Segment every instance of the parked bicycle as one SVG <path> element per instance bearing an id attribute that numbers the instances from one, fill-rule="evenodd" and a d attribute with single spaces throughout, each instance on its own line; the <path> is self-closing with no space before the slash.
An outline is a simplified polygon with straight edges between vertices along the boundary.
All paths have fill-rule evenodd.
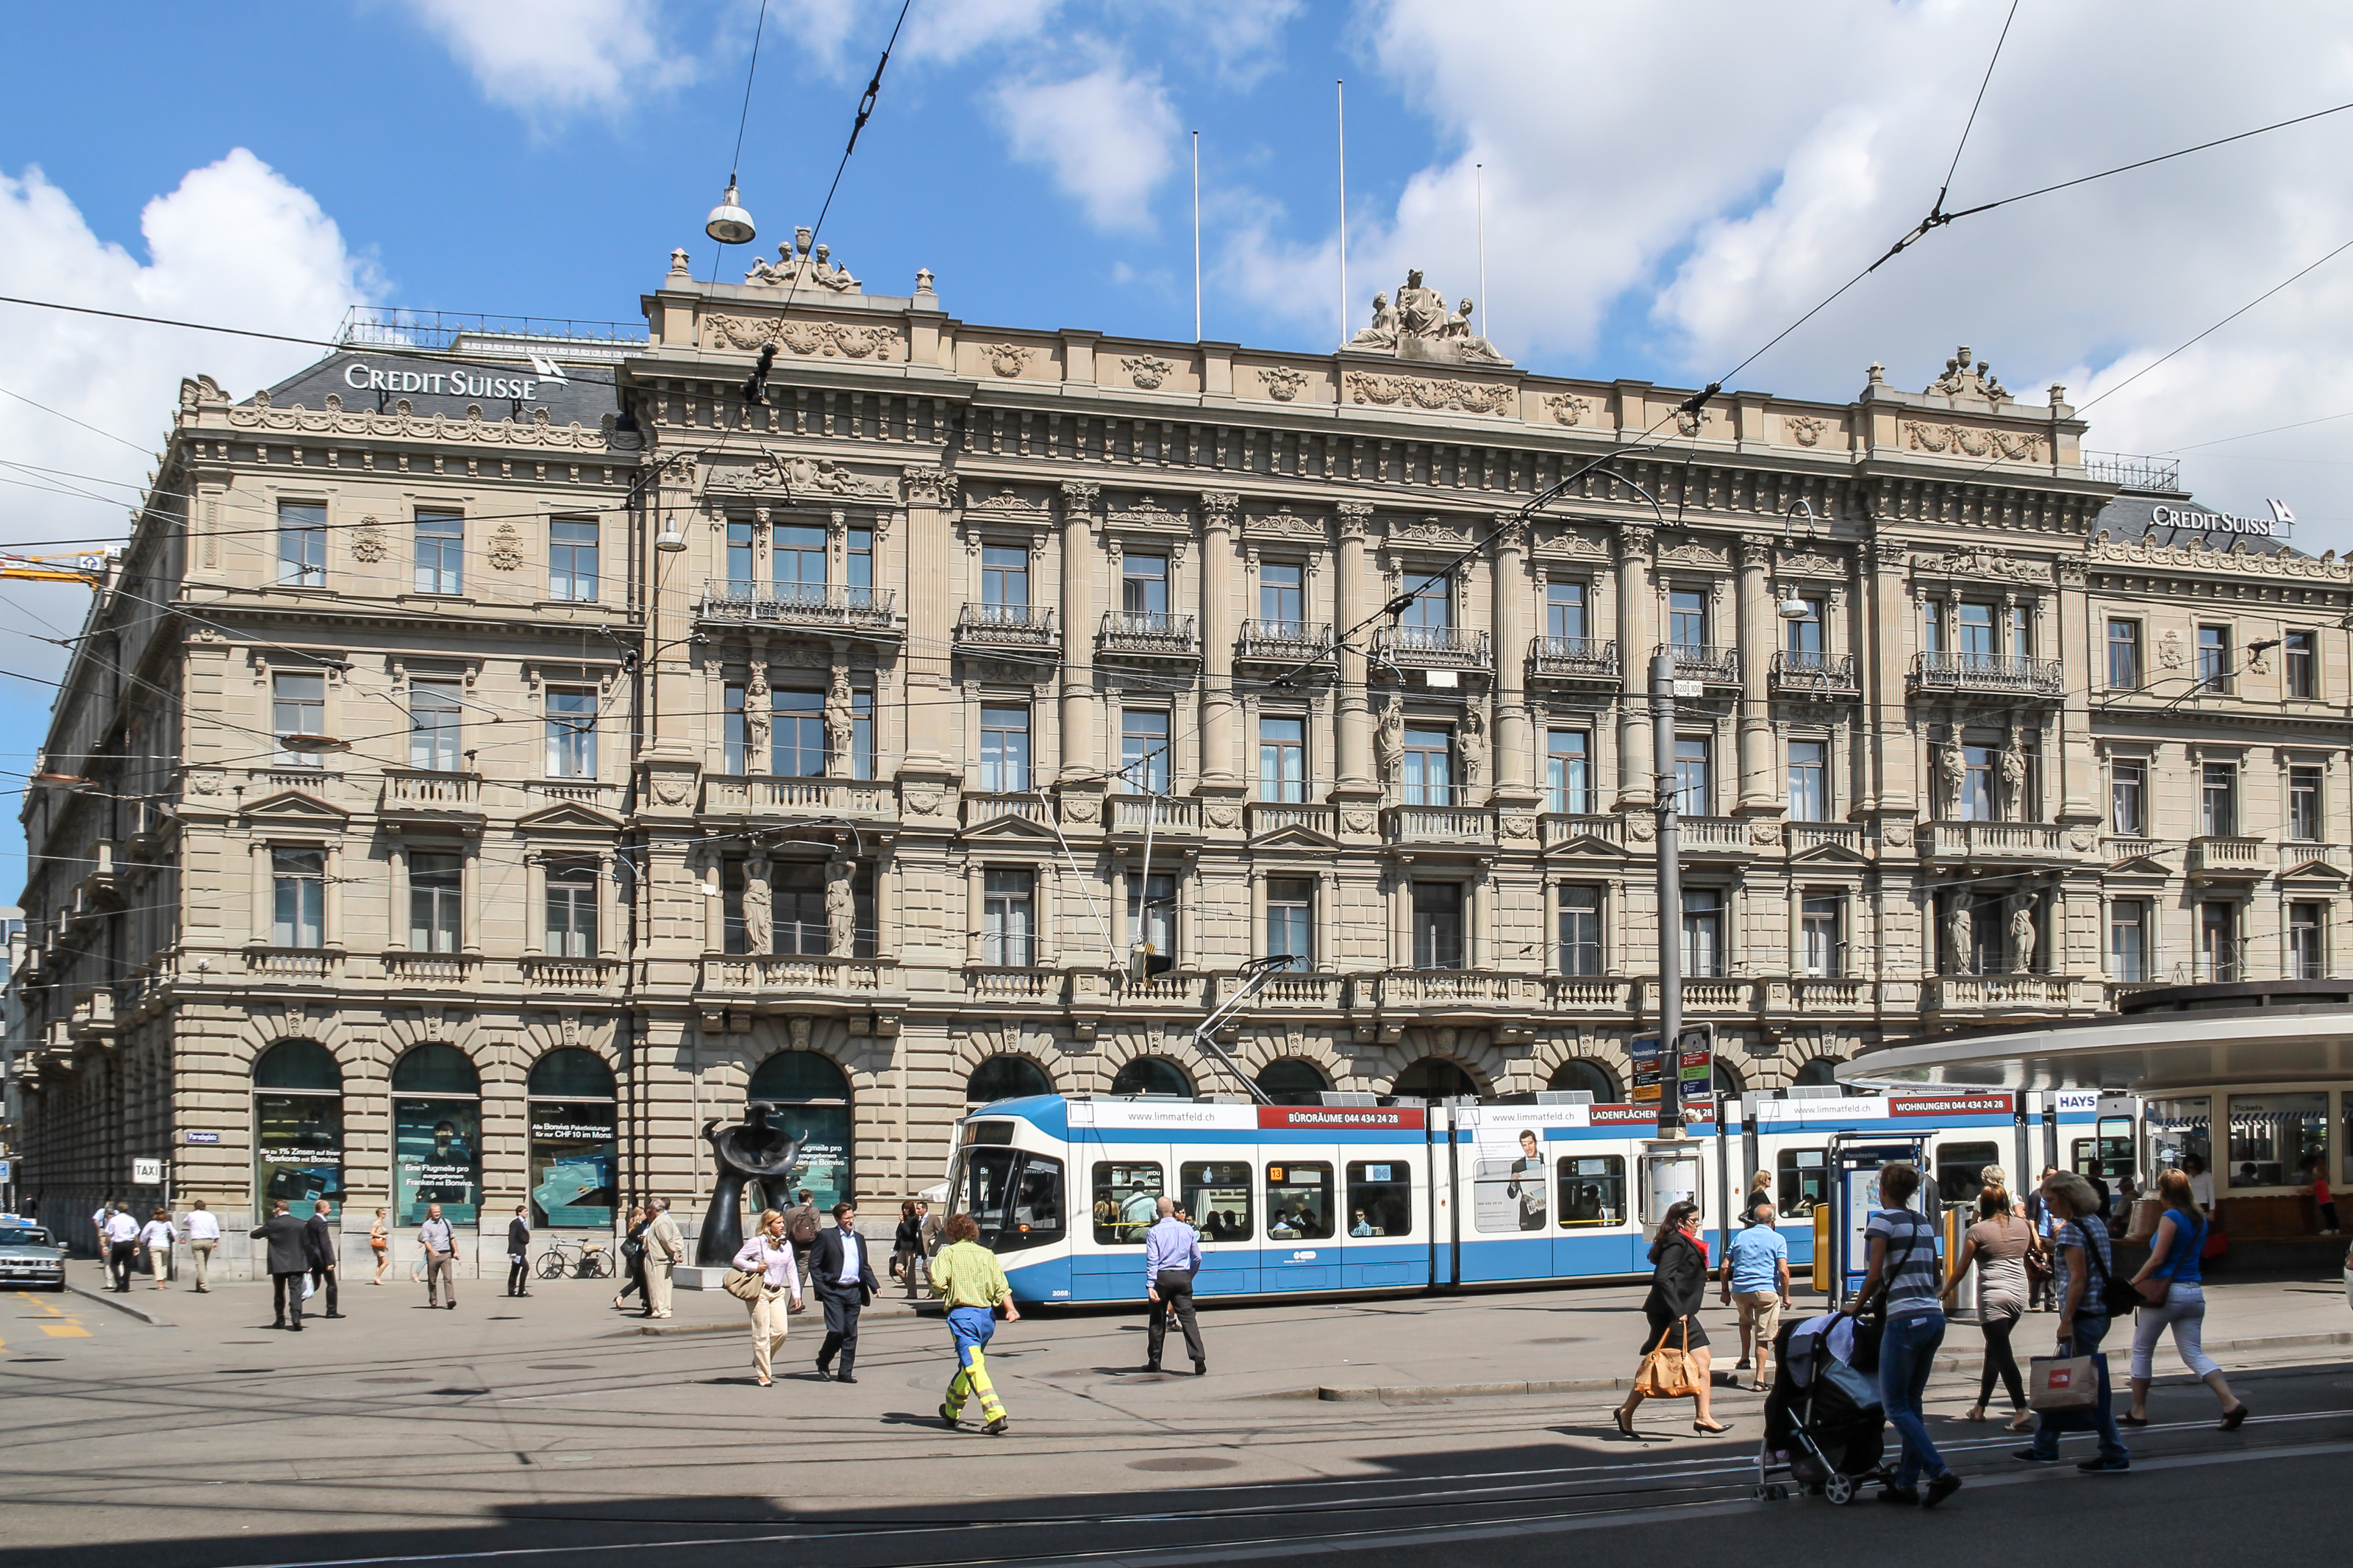
<path id="1" fill-rule="evenodd" d="M 615 1277 L 616 1266 L 612 1253 L 604 1244 L 595 1241 L 569 1241 L 558 1237 L 538 1258 L 535 1272 L 542 1280 L 565 1278 L 606 1279 Z"/>

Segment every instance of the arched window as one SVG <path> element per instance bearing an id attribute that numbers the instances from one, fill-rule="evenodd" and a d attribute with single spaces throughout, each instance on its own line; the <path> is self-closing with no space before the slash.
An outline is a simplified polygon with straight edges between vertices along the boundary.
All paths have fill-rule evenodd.
<path id="1" fill-rule="evenodd" d="M 1114 1079 L 1110 1092 L 1115 1096 L 1144 1095 L 1173 1096 L 1189 1099 L 1196 1093 L 1191 1080 L 1183 1069 L 1174 1062 L 1163 1058 L 1146 1056 L 1133 1058 L 1120 1069 Z"/>
<path id="2" fill-rule="evenodd" d="M 1796 1086 L 1811 1087 L 1835 1086 L 1838 1082 L 1834 1071 L 1843 1059 L 1834 1057 L 1816 1057 L 1800 1065 L 1792 1081 Z"/>
<path id="3" fill-rule="evenodd" d="M 253 1068 L 254 1185 L 257 1215 L 265 1218 L 269 1202 L 281 1197 L 297 1205 L 322 1197 L 340 1203 L 344 1193 L 342 1072 L 332 1053 L 315 1042 L 297 1039 L 279 1042 L 258 1058 Z M 307 1218 L 307 1208 L 295 1211 Z"/>
<path id="4" fill-rule="evenodd" d="M 1394 1097 L 1430 1100 L 1479 1096 L 1482 1088 L 1466 1067 L 1443 1058 L 1424 1058 L 1413 1063 L 1398 1077 L 1390 1091 Z"/>
<path id="5" fill-rule="evenodd" d="M 1719 1058 L 1714 1062 L 1713 1074 L 1714 1093 L 1719 1098 L 1736 1100 L 1745 1090 L 1740 1079 L 1733 1069 Z"/>
<path id="6" fill-rule="evenodd" d="M 612 1229 L 617 1203 L 617 1099 L 614 1074 L 602 1058 L 586 1048 L 564 1047 L 545 1053 L 533 1067 L 528 1079 L 529 1186 L 535 1223 L 543 1226 Z"/>
<path id="7" fill-rule="evenodd" d="M 1054 1094 L 1053 1082 L 1041 1067 L 1023 1056 L 1001 1055 L 989 1058 L 977 1067 L 967 1081 L 966 1100 L 968 1106 L 983 1105 L 1002 1100 Z"/>
<path id="8" fill-rule="evenodd" d="M 853 1100 L 850 1082 L 839 1066 L 818 1052 L 788 1050 L 770 1056 L 756 1068 L 747 1088 L 747 1099 L 775 1104 L 769 1123 L 803 1141 L 797 1160 L 781 1189 L 763 1192 L 760 1201 L 767 1206 L 784 1207 L 805 1188 L 821 1212 L 852 1197 Z"/>
<path id="9" fill-rule="evenodd" d="M 394 1156 L 394 1223 L 413 1226 L 426 1218 L 428 1205 L 438 1203 L 444 1218 L 454 1225 L 475 1223 L 479 1219 L 480 1194 L 480 1101 L 479 1072 L 463 1051 L 444 1043 L 415 1046 L 396 1063 L 392 1072 Z"/>
<path id="10" fill-rule="evenodd" d="M 1311 1061 L 1296 1058 L 1282 1058 L 1271 1062 L 1255 1075 L 1256 1086 L 1278 1104 L 1319 1104 L 1321 1094 L 1331 1087 L 1322 1069 Z"/>
<path id="11" fill-rule="evenodd" d="M 1546 1089 L 1557 1091 L 1584 1091 L 1590 1094 L 1596 1104 L 1615 1103 L 1619 1099 L 1617 1088 L 1609 1070 L 1599 1063 L 1587 1058 L 1569 1058 L 1555 1068 L 1547 1081 Z"/>

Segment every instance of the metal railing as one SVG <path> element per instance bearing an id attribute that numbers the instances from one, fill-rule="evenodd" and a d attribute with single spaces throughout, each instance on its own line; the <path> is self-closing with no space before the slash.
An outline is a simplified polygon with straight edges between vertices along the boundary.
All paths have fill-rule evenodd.
<path id="1" fill-rule="evenodd" d="M 2179 493 L 2179 459 L 2116 453 L 2084 451 L 2082 456 L 2086 477 L 2096 481 L 2113 483 L 2125 489 L 2172 493 Z"/>
<path id="2" fill-rule="evenodd" d="M 1851 691 L 1859 689 L 1856 657 L 1851 654 L 1832 654 L 1817 651 L 1784 650 L 1775 653 L 1770 675 L 1776 689 L 1811 691 Z"/>
<path id="3" fill-rule="evenodd" d="M 1251 619 L 1243 621 L 1237 647 L 1237 657 L 1245 659 L 1297 659 L 1313 658 L 1331 646 L 1331 624 L 1288 620 Z"/>
<path id="4" fill-rule="evenodd" d="M 2040 696 L 2058 696 L 2064 691 L 2064 674 L 2061 659 L 1990 653 L 1924 652 L 1915 656 L 1915 680 L 1923 689 L 2001 692 Z"/>
<path id="5" fill-rule="evenodd" d="M 1377 653 L 1398 663 L 1484 668 L 1491 663 L 1491 640 L 1488 632 L 1451 626 L 1391 626 L 1377 629 L 1374 647 Z"/>
<path id="6" fill-rule="evenodd" d="M 889 628 L 893 619 L 895 590 L 865 586 L 794 583 L 762 584 L 744 580 L 712 580 L 705 583 L 699 612 L 706 617 L 747 621 Z"/>
<path id="7" fill-rule="evenodd" d="M 1054 609 L 1035 605 L 966 602 L 963 606 L 954 633 L 959 641 L 1015 646 L 1049 646 L 1059 640 Z"/>
<path id="8" fill-rule="evenodd" d="M 503 342 L 529 342 L 541 349 L 569 346 L 575 350 L 557 357 L 610 359 L 643 350 L 649 340 L 644 323 L 417 310 L 391 306 L 357 305 L 348 308 L 338 332 L 337 342 L 346 347 L 379 347 L 480 353 Z"/>
<path id="9" fill-rule="evenodd" d="M 1620 674 L 1620 645 L 1614 640 L 1543 636 L 1532 639 L 1529 654 L 1530 672 L 1535 676 L 1571 679 L 1617 679 Z"/>
<path id="10" fill-rule="evenodd" d="M 1169 657 L 1192 657 L 1198 652 L 1194 616 L 1155 611 L 1110 611 L 1103 614 L 1099 640 L 1101 651 Z"/>
<path id="11" fill-rule="evenodd" d="M 1736 647 L 1671 644 L 1659 645 L 1656 653 L 1672 656 L 1676 679 L 1695 679 L 1720 685 L 1736 685 L 1740 679 L 1740 658 Z"/>

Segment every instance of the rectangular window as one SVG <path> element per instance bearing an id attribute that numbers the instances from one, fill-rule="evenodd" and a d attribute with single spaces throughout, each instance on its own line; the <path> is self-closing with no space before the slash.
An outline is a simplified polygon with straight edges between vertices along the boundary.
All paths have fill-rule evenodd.
<path id="1" fill-rule="evenodd" d="M 725 754 L 725 770 L 729 774 L 741 775 L 748 772 L 748 732 L 745 706 L 745 688 L 738 684 L 728 684 L 723 689 L 723 743 Z"/>
<path id="2" fill-rule="evenodd" d="M 599 523 L 592 520 L 555 520 L 550 523 L 550 595 L 554 600 L 586 603 L 597 601 Z"/>
<path id="3" fill-rule="evenodd" d="M 826 530 L 821 525 L 772 525 L 770 536 L 771 569 L 775 595 L 781 604 L 822 605 L 827 576 L 826 566 L 827 549 Z"/>
<path id="4" fill-rule="evenodd" d="M 816 861 L 772 861 L 769 873 L 771 898 L 771 952 L 780 955 L 821 956 L 831 952 L 830 927 L 826 909 L 827 867 Z"/>
<path id="5" fill-rule="evenodd" d="M 412 682 L 409 693 L 410 740 L 408 759 L 411 769 L 438 772 L 459 772 L 462 751 L 461 710 L 454 683 Z"/>
<path id="6" fill-rule="evenodd" d="M 1025 793 L 1030 788 L 1029 709 L 1025 706 L 984 706 L 981 712 L 981 790 L 997 793 Z"/>
<path id="7" fill-rule="evenodd" d="M 2320 766 L 2298 764 L 2289 767 L 2288 793 L 2287 836 L 2290 840 L 2307 843 L 2319 842 L 2323 837 L 2323 804 L 2322 790 L 2323 770 Z"/>
<path id="8" fill-rule="evenodd" d="M 1794 822 L 1822 822 L 1830 819 L 1830 803 L 1828 790 L 1828 742 L 1794 740 L 1788 743 L 1788 817 Z"/>
<path id="9" fill-rule="evenodd" d="M 1921 633 L 1921 644 L 1923 651 L 1931 654 L 1941 654 L 1945 648 L 1944 626 L 1939 605 L 1933 602 L 1926 602 L 1922 605 Z"/>
<path id="10" fill-rule="evenodd" d="M 1414 1230 L 1410 1168 L 1401 1160 L 1348 1163 L 1345 1168 L 1349 1217 L 1348 1235 L 1353 1237 L 1405 1237 Z"/>
<path id="11" fill-rule="evenodd" d="M 851 737 L 850 776 L 855 780 L 871 781 L 876 777 L 876 696 L 871 689 L 853 688 L 851 694 Z"/>
<path id="12" fill-rule="evenodd" d="M 303 744 L 303 740 L 325 738 L 325 676 L 320 673 L 288 672 L 275 674 L 272 679 L 272 727 L 280 743 L 275 765 L 287 768 L 322 768 L 324 753 Z"/>
<path id="13" fill-rule="evenodd" d="M 1179 1167 L 1180 1200 L 1187 1212 L 1196 1217 L 1204 1242 L 1249 1241 L 1255 1236 L 1253 1211 L 1253 1169 L 1248 1161 L 1182 1162 Z"/>
<path id="14" fill-rule="evenodd" d="M 2312 980 L 2327 977 L 2327 942 L 2328 905 L 2316 901 L 2295 901 L 2287 906 L 2287 966 L 2290 978 Z"/>
<path id="15" fill-rule="evenodd" d="M 2012 605 L 2009 613 L 2010 651 L 2014 658 L 2021 660 L 2032 658 L 2033 650 L 2031 613 L 2027 605 Z"/>
<path id="16" fill-rule="evenodd" d="M 2316 1171 L 2325 1172 L 2328 1130 L 2327 1094 L 2324 1091 L 2228 1096 L 2229 1180 L 2232 1189 L 2310 1185 Z"/>
<path id="17" fill-rule="evenodd" d="M 1712 815 L 1713 801 L 1710 776 L 1712 743 L 1708 737 L 1677 737 L 1674 754 L 1676 809 L 1680 815 L 1703 817 Z"/>
<path id="18" fill-rule="evenodd" d="M 1987 1166 L 2001 1164 L 2001 1151 L 1998 1142 L 1945 1142 L 1936 1148 L 1935 1159 L 1939 1200 L 1946 1205 L 1973 1205 L 1983 1190 L 1982 1172 Z"/>
<path id="19" fill-rule="evenodd" d="M 1546 738 L 1546 786 L 1551 812 L 1568 815 L 1591 815 L 1592 809 L 1590 781 L 1589 739 L 1586 731 L 1572 730 L 1550 730 Z"/>
<path id="20" fill-rule="evenodd" d="M 2317 633 L 2307 630 L 2290 630 L 2284 634 L 2284 679 L 2286 696 L 2291 698 L 2312 699 L 2319 697 Z"/>
<path id="21" fill-rule="evenodd" d="M 1556 638 L 1582 640 L 1589 637 L 1588 612 L 1587 586 L 1583 583 L 1553 581 L 1546 584 L 1546 636 Z"/>
<path id="22" fill-rule="evenodd" d="M 1034 875 L 1026 869 L 989 868 L 984 874 L 983 962 L 989 965 L 1026 968 L 1034 963 Z"/>
<path id="23" fill-rule="evenodd" d="M 1804 615 L 1785 621 L 1785 651 L 1800 656 L 1798 668 L 1816 667 L 1825 648 L 1824 627 L 1824 601 L 1814 598 L 1799 598 L 1796 602 L 1803 607 Z"/>
<path id="24" fill-rule="evenodd" d="M 845 578 L 848 606 L 854 609 L 871 609 L 874 605 L 874 559 L 873 532 L 871 529 L 850 528 L 846 531 L 845 555 Z"/>
<path id="25" fill-rule="evenodd" d="M 1130 951 L 1148 947 L 1147 958 L 1168 961 L 1147 966 L 1153 972 L 1174 966 L 1176 929 L 1176 879 L 1172 874 L 1129 874 L 1125 879 Z"/>
<path id="26" fill-rule="evenodd" d="M 2138 837 L 2147 835 L 2147 819 L 2145 812 L 2147 766 L 2143 762 L 2120 762 L 2112 763 L 2111 780 L 2111 830 L 2119 837 Z"/>
<path id="27" fill-rule="evenodd" d="M 1841 977 L 1844 942 L 1842 933 L 1844 899 L 1837 894 L 1805 894 L 1801 905 L 1801 961 L 1806 977 L 1831 979 Z"/>
<path id="28" fill-rule="evenodd" d="M 1157 1204 L 1164 1193 L 1164 1168 L 1155 1162 L 1123 1161 L 1096 1163 L 1092 1168 L 1093 1239 L 1100 1246 L 1142 1245 L 1157 1216 Z"/>
<path id="29" fill-rule="evenodd" d="M 2202 624 L 2198 629 L 2197 669 L 2200 686 L 2192 689 L 2228 694 L 2233 690 L 2233 665 L 2230 627 Z"/>
<path id="30" fill-rule="evenodd" d="M 1334 1167 L 1327 1162 L 1284 1162 L 1267 1165 L 1268 1240 L 1329 1240 L 1335 1233 Z"/>
<path id="31" fill-rule="evenodd" d="M 1290 717 L 1262 716 L 1260 721 L 1259 796 L 1263 802 L 1299 803 L 1304 802 L 1306 765 L 1303 719 Z"/>
<path id="32" fill-rule="evenodd" d="M 2200 831 L 2204 837 L 2235 837 L 2239 831 L 2236 801 L 2238 773 L 2236 764 L 2229 763 L 2208 763 L 2203 764 L 2200 812 Z"/>
<path id="33" fill-rule="evenodd" d="M 1125 553 L 1122 556 L 1121 579 L 1122 610 L 1131 614 L 1166 615 L 1168 610 L 1168 562 L 1166 556 Z"/>
<path id="34" fill-rule="evenodd" d="M 277 581 L 280 586 L 323 587 L 326 537 L 325 507 L 320 504 L 280 502 L 278 510 L 279 564 Z"/>
<path id="35" fill-rule="evenodd" d="M 596 741 L 597 695 L 594 690 L 551 689 L 546 694 L 546 776 L 553 778 L 595 779 L 597 770 Z"/>
<path id="36" fill-rule="evenodd" d="M 1598 976 L 1603 973 L 1602 946 L 1602 888 L 1589 884 L 1563 884 L 1558 890 L 1558 962 L 1561 974 L 1572 976 Z"/>
<path id="37" fill-rule="evenodd" d="M 1776 1207 L 1783 1219 L 1810 1216 L 1818 1206 L 1830 1201 L 1830 1177 L 1826 1149 L 1784 1149 L 1778 1154 L 1776 1176 Z"/>
<path id="38" fill-rule="evenodd" d="M 2211 900 L 2199 903 L 2199 982 L 2234 983 L 2242 978 L 2238 935 L 2238 905 L 2226 900 Z"/>
<path id="39" fill-rule="evenodd" d="M 1990 822 L 1996 818 L 1995 774 L 1997 752 L 1991 746 L 1966 746 L 1962 748 L 1964 765 L 1960 819 L 1974 822 Z"/>
<path id="40" fill-rule="evenodd" d="M 739 956 L 749 952 L 747 917 L 746 913 L 748 872 L 744 862 L 739 858 L 728 858 L 722 865 L 720 878 L 722 899 L 723 940 L 721 951 L 727 955 Z"/>
<path id="41" fill-rule="evenodd" d="M 1555 1162 L 1557 1190 L 1557 1226 L 1563 1229 L 1602 1227 L 1625 1223 L 1625 1159 L 1620 1154 L 1559 1158 Z"/>
<path id="42" fill-rule="evenodd" d="M 754 551 L 752 522 L 747 521 L 729 521 L 726 526 L 726 546 L 727 590 L 731 596 L 744 598 L 751 595 L 754 584 Z"/>
<path id="43" fill-rule="evenodd" d="M 2137 899 L 2116 899 L 2110 902 L 2108 941 L 2110 978 L 2119 983 L 2140 984 L 2150 978 L 2149 901 Z"/>
<path id="44" fill-rule="evenodd" d="M 1260 567 L 1260 619 L 1289 627 L 1296 627 L 1305 620 L 1303 566 L 1295 563 L 1264 562 Z"/>
<path id="45" fill-rule="evenodd" d="M 1442 574 L 1433 576 L 1409 572 L 1406 575 L 1410 599 L 1400 617 L 1400 626 L 1410 628 L 1430 630 L 1450 628 L 1451 625 L 1451 578 Z"/>
<path id="46" fill-rule="evenodd" d="M 323 946 L 323 916 L 325 877 L 325 853 L 322 849 L 272 849 L 271 854 L 273 893 L 272 944 L 286 949 L 318 949 Z"/>
<path id="47" fill-rule="evenodd" d="M 423 594 L 457 595 L 462 592 L 463 515 L 459 512 L 418 510 L 415 517 L 415 591 Z"/>
<path id="48" fill-rule="evenodd" d="M 2111 618 L 2106 624 L 2107 684 L 2112 690 L 2136 690 L 2142 685 L 2141 629 L 2138 621 Z"/>
<path id="49" fill-rule="evenodd" d="M 1451 731 L 1447 729 L 1409 727 L 1405 730 L 1402 776 L 1405 805 L 1443 806 L 1454 804 L 1451 782 Z"/>
<path id="50" fill-rule="evenodd" d="M 1410 888 L 1413 951 L 1413 967 L 1425 970 L 1460 969 L 1464 966 L 1463 888 L 1460 883 L 1415 881 Z"/>
<path id="51" fill-rule="evenodd" d="M 428 953 L 455 953 L 461 942 L 460 904 L 462 860 L 457 853 L 413 851 L 407 856 L 410 900 L 409 946 L 414 951 Z"/>
<path id="52" fill-rule="evenodd" d="M 1124 708 L 1122 711 L 1122 786 L 1132 793 L 1163 795 L 1168 791 L 1170 779 L 1170 717 L 1168 712 Z"/>
<path id="53" fill-rule="evenodd" d="M 1703 654 L 1707 645 L 1707 595 L 1700 590 L 1670 589 L 1668 608 L 1669 643 L 1676 653 L 1694 657 Z"/>
<path id="54" fill-rule="evenodd" d="M 1989 660 L 1999 651 L 1996 639 L 1997 605 L 1984 603 L 1964 603 L 1958 606 L 1957 651 L 1966 660 Z"/>
<path id="55" fill-rule="evenodd" d="M 1013 546 L 984 545 L 982 549 L 982 602 L 988 605 L 1024 609 L 1030 604 L 1029 556 L 1025 549 Z"/>
<path id="56" fill-rule="evenodd" d="M 825 693 L 812 689 L 773 687 L 770 696 L 770 772 L 777 777 L 818 777 L 826 773 Z"/>
<path id="57" fill-rule="evenodd" d="M 1685 976 L 1692 978 L 1721 977 L 1725 968 L 1724 893 L 1718 889 L 1686 889 L 1682 893 L 1683 964 Z"/>
<path id="58" fill-rule="evenodd" d="M 1314 966 L 1314 883 L 1311 878 L 1269 877 L 1266 885 L 1266 955 L 1290 958 L 1289 969 L 1303 973 Z"/>

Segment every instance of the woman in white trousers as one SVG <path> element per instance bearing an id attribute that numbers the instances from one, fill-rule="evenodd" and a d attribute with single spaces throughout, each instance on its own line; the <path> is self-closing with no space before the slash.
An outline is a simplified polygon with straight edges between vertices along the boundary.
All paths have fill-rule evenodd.
<path id="1" fill-rule="evenodd" d="M 733 1261 L 735 1268 L 760 1276 L 760 1289 L 748 1299 L 756 1379 L 761 1387 L 771 1386 L 773 1353 L 787 1339 L 787 1297 L 791 1310 L 797 1310 L 801 1304 L 800 1283 L 784 1214 L 773 1209 L 763 1209 L 755 1233 L 739 1250 Z"/>
<path id="2" fill-rule="evenodd" d="M 2200 1264 L 2209 1221 L 2194 1197 L 2189 1176 L 2179 1169 L 2168 1169 L 2158 1177 L 2158 1194 L 2165 1205 L 2150 1245 L 2150 1258 L 2132 1279 L 2136 1287 L 2156 1279 L 2167 1284 L 2163 1300 L 2138 1309 L 2131 1358 L 2132 1411 L 2119 1418 L 2121 1426 L 2147 1426 L 2147 1401 L 2153 1378 L 2152 1359 L 2156 1342 L 2169 1327 L 2178 1354 L 2222 1402 L 2221 1431 L 2235 1430 L 2246 1418 L 2249 1407 L 2232 1394 L 2218 1363 L 2204 1352 L 2201 1341 L 2206 1308 Z"/>

